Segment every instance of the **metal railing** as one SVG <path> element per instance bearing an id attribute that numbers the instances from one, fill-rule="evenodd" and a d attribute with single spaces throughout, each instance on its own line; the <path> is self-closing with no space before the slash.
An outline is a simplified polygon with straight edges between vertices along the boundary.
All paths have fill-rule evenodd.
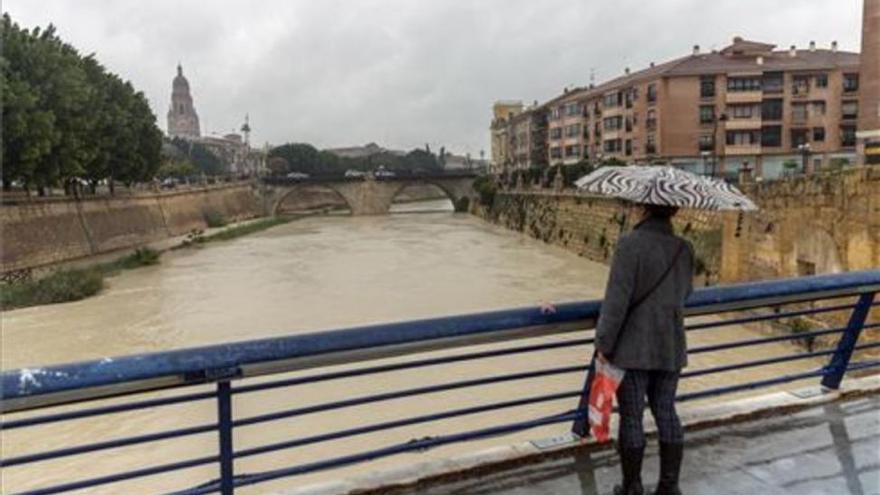
<path id="1" fill-rule="evenodd" d="M 588 368 L 587 350 L 582 363 L 488 376 L 401 389 L 241 417 L 235 417 L 232 398 L 258 392 L 370 376 L 593 344 L 592 329 L 599 314 L 601 300 L 558 305 L 556 314 L 543 314 L 537 307 L 369 326 L 32 369 L 11 370 L 2 374 L 2 430 L 32 429 L 79 419 L 206 401 L 216 402 L 216 417 L 207 423 L 103 441 L 47 449 L 0 460 L 3 471 L 46 461 L 216 432 L 219 449 L 202 456 L 105 475 L 89 477 L 21 492 L 29 495 L 59 493 L 127 481 L 201 466 L 218 465 L 218 478 L 175 494 L 233 493 L 235 488 L 474 439 L 485 438 L 578 419 L 586 413 L 573 408 L 583 390 L 537 394 L 322 432 L 239 449 L 232 443 L 235 428 L 443 392 L 569 374 L 583 375 Z M 853 352 L 880 347 L 880 342 L 858 344 L 861 331 L 879 328 L 880 323 L 866 323 L 880 287 L 880 270 L 707 288 L 696 291 L 688 301 L 686 316 L 723 315 L 720 319 L 687 323 L 687 332 L 702 332 L 723 327 L 792 318 L 843 313 L 847 325 L 692 347 L 688 354 L 695 355 L 840 334 L 835 349 L 804 352 L 684 371 L 682 379 L 822 357 L 831 359 L 818 369 L 684 393 L 677 400 L 686 401 L 820 377 L 822 386 L 836 390 L 847 372 L 880 366 L 880 360 L 851 362 Z M 383 447 L 280 468 L 249 473 L 236 472 L 235 463 L 246 458 L 399 428 L 428 425 L 444 420 L 555 402 L 566 404 L 556 413 L 513 422 L 498 416 L 491 426 L 452 433 L 439 433 Z M 415 356 L 422 352 L 467 348 L 479 344 L 497 344 L 463 353 Z M 569 333 L 574 338 L 534 340 L 508 346 L 499 343 Z M 266 379 L 295 370 L 318 370 L 312 374 Z M 148 393 L 172 389 L 183 390 L 173 395 L 143 398 Z M 117 396 L 110 404 L 90 405 L 88 401 Z M 344 369 L 320 370 L 338 364 L 350 365 Z M 399 359 L 374 363 L 368 361 L 392 357 Z M 747 312 L 732 318 L 729 312 Z"/>

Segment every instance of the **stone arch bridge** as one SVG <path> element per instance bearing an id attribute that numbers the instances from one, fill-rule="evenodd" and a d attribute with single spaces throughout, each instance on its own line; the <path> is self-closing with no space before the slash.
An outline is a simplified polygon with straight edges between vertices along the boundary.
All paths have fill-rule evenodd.
<path id="1" fill-rule="evenodd" d="M 469 172 L 460 173 L 424 174 L 377 178 L 370 177 L 362 178 L 355 178 L 339 176 L 313 177 L 307 179 L 263 178 L 260 189 L 264 210 L 269 215 L 276 215 L 280 206 L 289 196 L 306 187 L 320 186 L 336 193 L 351 210 L 352 215 L 381 215 L 389 213 L 394 198 L 405 188 L 414 185 L 432 185 L 442 190 L 455 206 L 457 212 L 467 207 L 463 198 L 473 200 L 477 195 L 473 187 L 477 175 Z"/>

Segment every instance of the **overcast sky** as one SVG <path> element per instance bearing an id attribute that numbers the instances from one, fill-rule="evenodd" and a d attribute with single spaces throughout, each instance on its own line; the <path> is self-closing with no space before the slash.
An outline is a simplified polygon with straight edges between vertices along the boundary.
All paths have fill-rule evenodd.
<path id="1" fill-rule="evenodd" d="M 783 46 L 806 46 L 811 39 L 824 48 L 837 39 L 842 50 L 859 51 L 862 0 L 260 0 L 4 0 L 2 9 L 27 28 L 55 23 L 61 36 L 85 53 L 96 52 L 98 60 L 145 92 L 164 130 L 176 63 L 181 62 L 190 83 L 203 134 L 224 133 L 240 126 L 245 113 L 250 113 L 253 143 L 310 142 L 320 147 L 362 144 L 373 141 L 389 147 L 407 149 L 428 144 L 458 152 L 488 150 L 492 101 L 498 99 L 547 100 L 567 86 L 588 84 L 592 69 L 598 83 L 618 75 L 628 66 L 634 70 L 689 53 L 694 43 L 707 49 L 724 47 L 735 34 Z"/>

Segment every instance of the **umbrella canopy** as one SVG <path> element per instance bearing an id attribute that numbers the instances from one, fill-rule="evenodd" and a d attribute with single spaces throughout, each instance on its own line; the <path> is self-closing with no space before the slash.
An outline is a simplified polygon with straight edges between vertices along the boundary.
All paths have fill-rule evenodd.
<path id="1" fill-rule="evenodd" d="M 639 203 L 712 210 L 734 210 L 753 211 L 759 209 L 752 201 L 735 187 L 721 180 L 710 177 L 701 176 L 672 167 L 648 166 L 627 166 L 619 167 L 605 166 L 577 180 L 575 184 L 579 189 L 590 193 L 604 195 Z"/>

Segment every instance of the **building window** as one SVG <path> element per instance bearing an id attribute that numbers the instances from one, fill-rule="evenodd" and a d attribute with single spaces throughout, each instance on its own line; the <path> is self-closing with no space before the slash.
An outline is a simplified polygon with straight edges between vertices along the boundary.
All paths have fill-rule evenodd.
<path id="1" fill-rule="evenodd" d="M 598 101 L 595 101 L 593 107 L 593 112 L 595 117 L 600 117 L 602 113 L 602 111 L 600 105 Z"/>
<path id="2" fill-rule="evenodd" d="M 701 135 L 699 138 L 699 151 L 710 151 L 714 150 L 714 139 L 712 135 Z"/>
<path id="3" fill-rule="evenodd" d="M 604 130 L 609 131 L 613 131 L 618 130 L 622 127 L 623 121 L 623 116 L 615 116 L 603 119 Z"/>
<path id="4" fill-rule="evenodd" d="M 622 102 L 622 96 L 621 92 L 616 92 L 614 93 L 610 93 L 605 95 L 603 101 L 603 106 L 606 108 L 611 108 L 620 106 Z"/>
<path id="5" fill-rule="evenodd" d="M 825 128 L 823 127 L 814 127 L 812 132 L 813 136 L 812 135 L 812 140 L 818 142 L 823 142 L 825 139 Z"/>
<path id="6" fill-rule="evenodd" d="M 701 105 L 699 109 L 700 121 L 701 124 L 709 124 L 715 121 L 715 109 L 714 105 Z"/>
<path id="7" fill-rule="evenodd" d="M 560 127 L 550 128 L 550 136 L 551 140 L 557 140 L 561 139 L 562 135 L 562 128 Z"/>
<path id="8" fill-rule="evenodd" d="M 607 153 L 616 153 L 621 151 L 622 147 L 622 139 L 612 139 L 610 140 L 605 140 L 603 146 L 604 151 Z"/>
<path id="9" fill-rule="evenodd" d="M 855 146 L 856 142 L 856 126 L 841 126 L 841 146 L 846 147 L 851 147 Z"/>
<path id="10" fill-rule="evenodd" d="M 571 103 L 566 105 L 565 112 L 567 116 L 578 116 L 582 113 L 582 109 L 580 104 L 576 103 Z"/>
<path id="11" fill-rule="evenodd" d="M 581 128 L 580 124 L 574 124 L 566 127 L 565 133 L 567 138 L 574 138 L 579 137 L 581 132 Z"/>
<path id="12" fill-rule="evenodd" d="M 773 72 L 765 72 L 762 77 L 762 85 L 764 93 L 782 93 L 784 86 L 784 76 L 783 72 L 775 71 Z"/>
<path id="13" fill-rule="evenodd" d="M 628 156 L 632 155 L 632 141 L 628 139 L 625 142 L 625 155 Z"/>
<path id="14" fill-rule="evenodd" d="M 550 155 L 551 159 L 558 159 L 562 158 L 562 148 L 557 146 L 550 148 Z"/>
<path id="15" fill-rule="evenodd" d="M 809 92 L 809 86 L 810 76 L 797 75 L 799 76 L 793 76 L 792 81 L 792 94 L 795 96 L 804 95 Z"/>
<path id="16" fill-rule="evenodd" d="M 760 91 L 762 87 L 762 81 L 760 78 L 752 77 L 733 77 L 728 79 L 728 91 L 733 92 L 756 91 Z"/>
<path id="17" fill-rule="evenodd" d="M 655 135 L 651 134 L 646 136 L 646 141 L 645 150 L 646 154 L 655 154 L 657 150 L 656 147 Z"/>
<path id="18" fill-rule="evenodd" d="M 825 72 L 821 74 L 817 74 L 815 77 L 815 84 L 817 88 L 827 88 L 828 84 L 828 76 Z"/>
<path id="19" fill-rule="evenodd" d="M 550 119 L 552 120 L 556 120 L 560 118 L 561 116 L 561 111 L 562 113 L 561 107 L 553 107 L 551 110 L 551 114 Z"/>
<path id="20" fill-rule="evenodd" d="M 701 76 L 700 81 L 700 94 L 701 98 L 714 98 L 716 93 L 715 84 L 715 75 L 711 76 Z"/>
<path id="21" fill-rule="evenodd" d="M 795 121 L 802 121 L 806 120 L 807 116 L 807 103 L 794 103 L 791 105 L 792 111 L 792 119 Z"/>
<path id="22" fill-rule="evenodd" d="M 633 101 L 632 92 L 631 88 L 629 88 L 624 91 L 624 98 L 625 108 L 630 109 L 633 105 Z"/>
<path id="23" fill-rule="evenodd" d="M 567 158 L 576 157 L 580 157 L 581 153 L 581 147 L 578 145 L 565 146 L 565 157 Z"/>
<path id="24" fill-rule="evenodd" d="M 783 110 L 783 99 L 768 99 L 762 101 L 762 119 L 767 120 L 782 120 Z"/>
<path id="25" fill-rule="evenodd" d="M 752 104 L 746 105 L 733 105 L 728 108 L 728 111 L 732 118 L 739 119 L 749 119 L 757 116 L 761 109 L 760 105 Z"/>
<path id="26" fill-rule="evenodd" d="M 805 145 L 808 141 L 808 130 L 804 129 L 791 129 L 791 149 L 797 149 L 801 145 Z"/>
<path id="27" fill-rule="evenodd" d="M 856 119 L 858 112 L 858 106 L 856 101 L 844 101 L 841 106 L 842 118 L 847 119 Z"/>
<path id="28" fill-rule="evenodd" d="M 754 145 L 760 143 L 760 130 L 734 130 L 732 131 L 727 131 L 726 136 L 726 145 L 737 146 Z"/>
<path id="29" fill-rule="evenodd" d="M 628 116 L 625 120 L 625 128 L 626 132 L 632 132 L 633 128 L 633 120 L 629 117 Z"/>
<path id="30" fill-rule="evenodd" d="M 598 138 L 601 136 L 601 124 L 598 122 L 597 121 L 594 125 L 594 135 L 597 139 Z"/>
<path id="31" fill-rule="evenodd" d="M 761 144 L 765 147 L 778 147 L 782 146 L 782 126 L 763 126 L 761 132 Z"/>
<path id="32" fill-rule="evenodd" d="M 647 112 L 646 125 L 647 130 L 652 130 L 656 129 L 657 125 L 656 117 L 656 113 L 654 110 L 650 110 Z"/>
<path id="33" fill-rule="evenodd" d="M 825 101 L 812 101 L 812 107 L 811 111 L 813 116 L 821 116 L 825 115 L 826 111 L 826 105 Z"/>
<path id="34" fill-rule="evenodd" d="M 845 74 L 843 84 L 843 92 L 849 93 L 858 91 L 859 85 L 859 74 Z"/>
<path id="35" fill-rule="evenodd" d="M 656 84 L 652 83 L 647 86 L 647 99 L 648 103 L 655 103 L 657 99 L 657 95 Z"/>

